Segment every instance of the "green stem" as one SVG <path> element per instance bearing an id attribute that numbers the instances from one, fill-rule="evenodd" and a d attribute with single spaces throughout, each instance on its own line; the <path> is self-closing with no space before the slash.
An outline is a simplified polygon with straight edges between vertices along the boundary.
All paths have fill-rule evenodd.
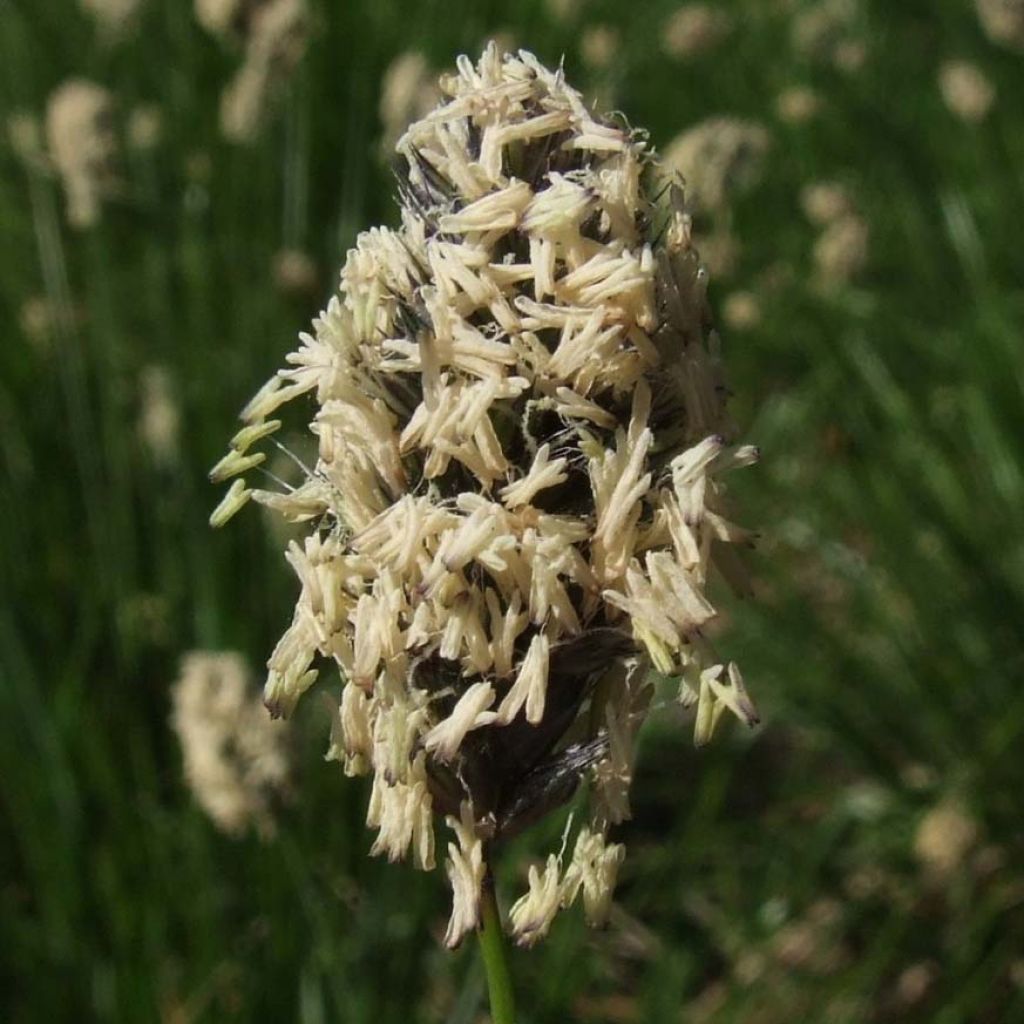
<path id="1" fill-rule="evenodd" d="M 478 932 L 488 985 L 492 1024 L 515 1024 L 514 999 L 506 955 L 505 941 L 496 901 L 493 879 L 488 870 L 484 880 L 481 897 L 481 922 Z"/>

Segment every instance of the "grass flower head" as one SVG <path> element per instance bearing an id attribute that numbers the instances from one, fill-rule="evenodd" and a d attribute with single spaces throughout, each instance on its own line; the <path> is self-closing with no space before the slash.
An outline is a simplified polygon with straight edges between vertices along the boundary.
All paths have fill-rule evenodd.
<path id="1" fill-rule="evenodd" d="M 270 657 L 265 699 L 273 715 L 289 715 L 325 663 L 341 669 L 330 752 L 349 775 L 373 775 L 368 823 L 379 832 L 374 852 L 433 868 L 435 821 L 446 818 L 454 834 L 446 861 L 455 901 L 446 941 L 453 946 L 478 923 L 489 848 L 570 800 L 583 778 L 589 779 L 589 820 L 575 839 L 572 857 L 552 856 L 511 913 L 512 930 L 525 945 L 544 935 L 556 910 L 580 898 L 590 922 L 604 919 L 624 850 L 608 840 L 608 829 L 628 816 L 635 739 L 650 702 L 649 668 L 678 679 L 682 700 L 696 704 L 696 740 L 705 742 L 726 710 L 753 724 L 757 719 L 736 666 L 721 662 L 702 630 L 716 615 L 706 591 L 712 565 L 734 581 L 740 572 L 732 547 L 752 539 L 722 508 L 725 477 L 758 457 L 755 449 L 735 444 L 701 270 L 679 186 L 663 176 L 642 134 L 594 115 L 563 77 L 526 52 L 503 56 L 492 44 L 475 65 L 465 56 L 441 82 L 442 104 L 409 127 L 397 144 L 401 226 L 367 230 L 347 256 L 338 294 L 243 413 L 245 425 L 212 476 L 236 480 L 212 520 L 220 524 L 251 498 L 309 529 L 286 553 L 301 586 L 292 622 Z M 307 410 L 320 455 L 301 485 L 287 491 L 251 488 L 240 479 L 263 460 L 258 444 L 281 425 L 277 415 L 288 402 Z"/>

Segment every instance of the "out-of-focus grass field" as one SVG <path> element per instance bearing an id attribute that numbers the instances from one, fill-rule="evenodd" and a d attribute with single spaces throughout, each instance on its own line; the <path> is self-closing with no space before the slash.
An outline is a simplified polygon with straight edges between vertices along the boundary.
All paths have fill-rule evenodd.
<path id="1" fill-rule="evenodd" d="M 154 148 L 122 150 L 119 191 L 94 229 L 70 230 L 59 183 L 0 148 L 0 796 L 0 1020 L 136 1021 L 473 1022 L 484 1017 L 483 980 L 472 944 L 451 955 L 438 942 L 449 904 L 442 870 L 429 877 L 367 857 L 366 788 L 323 760 L 326 716 L 314 700 L 294 720 L 295 778 L 273 839 L 222 836 L 190 799 L 169 717 L 169 689 L 187 649 L 239 649 L 258 667 L 287 622 L 294 589 L 277 534 L 251 509 L 222 533 L 206 526 L 218 495 L 205 478 L 235 427 L 235 415 L 327 298 L 346 250 L 363 227 L 396 221 L 391 178 L 380 156 L 379 92 L 385 69 L 400 52 L 420 49 L 437 69 L 501 30 L 615 105 L 662 149 L 685 127 L 716 113 L 756 119 L 772 132 L 761 182 L 730 202 L 738 263 L 711 283 L 716 306 L 737 289 L 754 292 L 762 310 L 757 327 L 722 330 L 736 418 L 765 461 L 739 479 L 743 521 L 761 528 L 753 602 L 725 601 L 729 627 L 719 644 L 741 663 L 766 724 L 754 736 L 735 728 L 698 753 L 684 715 L 661 714 L 645 734 L 617 906 L 609 930 L 591 934 L 573 911 L 558 918 L 548 943 L 513 958 L 522 1022 L 1010 1022 L 1024 1019 L 1024 55 L 986 40 L 970 2 L 919 0 L 860 4 L 847 31 L 865 48 L 862 67 L 845 71 L 793 48 L 794 3 L 725 3 L 736 25 L 717 49 L 684 61 L 659 46 L 672 3 L 588 2 L 562 18 L 545 3 L 317 1 L 307 50 L 251 146 L 225 143 L 218 128 L 218 98 L 240 57 L 198 28 L 189 2 L 149 2 L 126 38 L 108 42 L 72 0 L 0 0 L 0 106 L 42 115 L 50 92 L 69 76 L 88 77 L 113 91 L 122 118 L 142 103 L 158 108 L 163 130 Z M 800 211 L 799 190 L 818 179 L 845 182 L 871 232 L 867 266 L 854 282 L 824 290 L 814 282 L 812 252 L 818 232 Z M 177 457 L 156 460 L 139 435 L 146 367 L 165 367 L 181 416 Z M 974 60 L 999 91 L 990 116 L 973 126 L 954 117 L 939 97 L 938 67 L 949 58 Z M 312 293 L 284 294 L 272 279 L 276 252 L 302 248 L 321 270 Z M 811 86 L 823 100 L 818 116 L 797 125 L 779 118 L 775 98 L 789 86 Z M 616 29 L 621 49 L 607 69 L 587 68 L 580 46 L 594 23 Z M 502 891 L 521 888 L 527 854 L 548 849 L 558 823 L 507 858 Z"/>

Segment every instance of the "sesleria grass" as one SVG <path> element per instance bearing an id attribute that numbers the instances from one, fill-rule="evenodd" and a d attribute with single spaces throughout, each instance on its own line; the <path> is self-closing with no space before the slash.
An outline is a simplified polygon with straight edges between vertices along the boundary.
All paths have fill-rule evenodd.
<path id="1" fill-rule="evenodd" d="M 771 556 L 754 565 L 758 602 L 731 604 L 730 651 L 745 667 L 769 727 L 752 743 L 741 735 L 694 758 L 673 723 L 648 735 L 611 930 L 589 938 L 572 914 L 556 920 L 542 955 L 521 954 L 516 975 L 537 994 L 532 1021 L 665 1019 L 685 1005 L 691 1019 L 780 1019 L 1010 1021 L 1022 1017 L 1019 800 L 1021 563 L 1021 299 L 1017 232 L 1024 210 L 1020 55 L 988 39 L 970 4 L 857 5 L 851 32 L 868 50 L 854 72 L 795 49 L 792 15 L 772 5 L 728 4 L 734 28 L 717 48 L 691 61 L 660 54 L 660 30 L 679 5 L 659 2 L 642 11 L 593 2 L 557 18 L 548 4 L 316 4 L 309 47 L 252 147 L 222 141 L 217 101 L 238 60 L 197 26 L 188 5 L 143 4 L 131 42 L 100 42 L 91 15 L 62 0 L 4 3 L 0 36 L 2 110 L 43 114 L 49 94 L 69 77 L 86 77 L 113 91 L 122 114 L 155 103 L 164 117 L 159 148 L 122 153 L 123 189 L 86 234 L 68 227 L 56 181 L 28 173 L 9 147 L 0 154 L 2 365 L 0 604 L 0 779 L 5 827 L 0 919 L 5 1018 L 409 1020 L 407 991 L 426 992 L 414 1020 L 473 1020 L 484 993 L 470 956 L 435 953 L 421 937 L 447 917 L 436 883 L 367 859 L 359 794 L 326 773 L 316 748 L 325 735 L 315 705 L 298 719 L 311 738 L 295 770 L 311 801 L 290 807 L 277 843 L 222 837 L 189 801 L 169 726 L 169 689 L 185 649 L 240 649 L 256 664 L 286 611 L 287 583 L 258 518 L 214 539 L 204 526 L 210 493 L 199 471 L 219 456 L 223 427 L 254 374 L 272 372 L 280 341 L 308 321 L 309 303 L 274 289 L 273 258 L 284 247 L 307 251 L 320 267 L 336 266 L 362 225 L 387 221 L 391 190 L 379 163 L 378 85 L 395 56 L 421 49 L 432 67 L 504 30 L 590 88 L 578 44 L 592 20 L 618 30 L 619 50 L 596 82 L 663 150 L 680 131 L 717 114 L 765 122 L 774 137 L 761 183 L 737 200 L 728 230 L 739 246 L 732 277 L 713 279 L 712 300 L 739 288 L 758 295 L 761 325 L 724 338 L 737 419 L 768 456 L 751 495 Z M 854 281 L 824 291 L 813 283 L 816 226 L 803 217 L 800 189 L 819 181 L 841 181 L 871 230 L 866 263 Z M 141 370 L 165 366 L 181 407 L 178 464 L 155 464 L 138 434 Z M 942 887 L 934 887 L 914 852 L 920 824 L 949 802 L 968 811 L 976 837 Z M 968 60 L 983 70 L 998 96 L 984 121 L 967 126 L 946 109 L 937 77 L 945 60 Z M 776 120 L 775 98 L 799 86 L 814 89 L 822 108 L 808 123 Z M 557 844 L 562 822 L 520 840 L 525 856 Z M 800 957 L 808 934 L 835 951 L 827 962 Z"/>

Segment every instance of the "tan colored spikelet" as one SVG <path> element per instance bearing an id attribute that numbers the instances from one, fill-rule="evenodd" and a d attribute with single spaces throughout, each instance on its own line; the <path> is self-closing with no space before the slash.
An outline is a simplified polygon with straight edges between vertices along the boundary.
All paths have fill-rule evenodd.
<path id="1" fill-rule="evenodd" d="M 686 703 L 695 703 L 695 741 L 705 742 L 724 711 L 752 724 L 757 720 L 737 667 L 720 660 L 702 630 L 717 614 L 705 591 L 714 564 L 736 579 L 732 546 L 751 544 L 752 534 L 734 525 L 723 501 L 727 473 L 757 460 L 756 448 L 735 445 L 719 354 L 681 189 L 638 134 L 592 113 L 575 90 L 526 51 L 506 56 L 490 45 L 476 64 L 464 56 L 440 84 L 443 102 L 409 126 L 396 145 L 401 225 L 364 232 L 346 258 L 339 289 L 277 373 L 243 410 L 244 425 L 211 475 L 236 482 L 214 517 L 220 524 L 251 499 L 308 528 L 286 551 L 300 588 L 293 619 L 269 659 L 265 699 L 273 714 L 288 715 L 325 665 L 334 664 L 330 758 L 373 779 L 368 824 L 379 831 L 373 852 L 431 863 L 433 817 L 446 818 L 458 841 L 448 845 L 447 870 L 455 896 L 446 941 L 455 946 L 476 923 L 488 849 L 571 800 L 582 778 L 591 778 L 590 816 L 563 879 L 560 862 L 531 878 L 531 895 L 518 904 L 513 927 L 526 943 L 545 931 L 555 911 L 581 893 L 588 921 L 605 917 L 624 849 L 605 840 L 608 827 L 627 818 L 637 734 L 651 704 L 650 665 L 683 681 Z M 294 490 L 250 490 L 243 477 L 256 466 L 262 434 L 273 432 L 301 396 L 319 452 Z"/>

